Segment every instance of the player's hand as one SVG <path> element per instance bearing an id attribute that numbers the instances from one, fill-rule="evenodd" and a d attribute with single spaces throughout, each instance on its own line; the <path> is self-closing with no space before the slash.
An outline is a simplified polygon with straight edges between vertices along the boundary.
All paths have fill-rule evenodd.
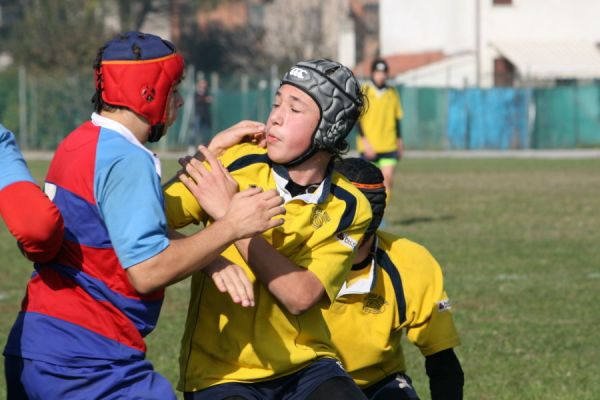
<path id="1" fill-rule="evenodd" d="M 369 160 L 373 160 L 375 159 L 377 155 L 373 148 L 366 138 L 363 137 L 362 140 L 363 146 L 363 150 L 365 157 Z"/>
<path id="2" fill-rule="evenodd" d="M 228 293 L 234 303 L 239 304 L 243 307 L 253 307 L 255 304 L 253 287 L 248 277 L 242 268 L 223 257 L 219 257 L 203 269 L 204 273 L 211 277 L 219 291 L 223 293 Z"/>
<path id="3" fill-rule="evenodd" d="M 254 236 L 272 228 L 279 226 L 285 221 L 282 217 L 285 213 L 285 209 L 283 206 L 283 199 L 274 189 L 263 192 L 261 188 L 253 187 L 235 194 L 226 213 L 221 220 L 230 223 L 236 233 L 237 239 L 248 238 Z"/>
<path id="4" fill-rule="evenodd" d="M 227 170 L 205 146 L 199 146 L 199 155 L 202 157 L 187 157 L 179 160 L 183 167 L 184 165 L 185 172 L 181 170 L 178 174 L 180 180 L 194 196 L 205 212 L 217 221 L 224 216 L 229 206 L 231 199 L 238 190 L 238 184 L 231 176 Z M 205 159 L 210 166 L 210 170 L 198 159 L 199 158 Z"/>
<path id="5" fill-rule="evenodd" d="M 208 149 L 214 153 L 217 157 L 222 155 L 224 151 L 233 146 L 242 142 L 252 142 L 262 147 L 266 147 L 265 132 L 265 124 L 256 121 L 244 120 L 217 134 L 211 141 L 208 146 Z"/>

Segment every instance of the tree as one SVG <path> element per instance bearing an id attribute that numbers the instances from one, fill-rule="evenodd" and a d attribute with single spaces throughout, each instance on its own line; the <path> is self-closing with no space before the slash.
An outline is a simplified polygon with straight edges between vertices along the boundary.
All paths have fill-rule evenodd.
<path id="1" fill-rule="evenodd" d="M 11 12 L 11 19 L 6 22 L 6 27 L 2 34 L 1 40 L 4 44 L 2 49 L 10 54 L 17 64 L 24 65 L 31 71 L 63 69 L 72 69 L 82 65 L 91 65 L 99 43 L 105 35 L 103 21 L 99 18 L 97 10 L 97 1 L 87 0 L 24 0 L 20 1 L 6 1 L 4 6 Z"/>
<path id="2" fill-rule="evenodd" d="M 315 58 L 337 58 L 338 35 L 341 30 L 341 25 L 345 19 L 349 18 L 349 6 L 346 0 L 331 0 L 324 2 L 317 0 L 308 0 L 293 2 L 282 0 L 275 0 L 265 8 L 264 24 L 265 28 L 264 44 L 265 50 L 279 66 L 286 68 L 299 60 Z"/>
<path id="3" fill-rule="evenodd" d="M 254 21 L 250 15 L 253 9 L 259 9 L 271 0 L 213 0 L 194 7 L 188 5 L 188 9 L 182 9 L 184 18 L 180 18 L 181 34 L 178 46 L 184 54 L 187 62 L 195 65 L 197 69 L 207 72 L 238 72 L 242 71 L 247 73 L 264 72 L 268 70 L 270 60 L 263 46 L 263 40 L 264 30 L 262 26 L 262 21 Z M 239 24 L 244 18 L 238 19 L 237 23 L 227 24 L 221 17 L 236 12 L 236 10 L 247 16 L 245 23 Z M 220 17 L 214 18 L 207 16 L 216 8 Z"/>
<path id="4" fill-rule="evenodd" d="M 1 0 L 3 14 L 7 15 L 0 27 L 0 50 L 9 53 L 18 64 L 24 65 L 32 72 L 39 70 L 71 70 L 79 66 L 91 66 L 98 48 L 102 44 L 116 33 L 129 30 L 140 30 L 150 13 L 163 13 L 169 16 L 180 2 L 176 0 L 112 0 L 108 1 L 92 0 Z M 200 0 L 190 3 L 196 5 Z"/>

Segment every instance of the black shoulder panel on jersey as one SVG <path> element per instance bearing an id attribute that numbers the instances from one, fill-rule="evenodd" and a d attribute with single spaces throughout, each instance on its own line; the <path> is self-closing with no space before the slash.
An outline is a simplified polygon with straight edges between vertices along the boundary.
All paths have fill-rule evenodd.
<path id="1" fill-rule="evenodd" d="M 226 166 L 229 172 L 232 172 L 246 167 L 253 164 L 260 163 L 265 163 L 271 165 L 271 161 L 268 157 L 266 153 L 264 154 L 252 154 L 246 155 L 237 159 L 230 164 Z"/>
<path id="2" fill-rule="evenodd" d="M 388 256 L 384 250 L 378 248 L 376 254 L 376 261 L 384 270 L 390 277 L 393 285 L 396 296 L 399 315 L 400 323 L 404 323 L 406 320 L 406 303 L 404 295 L 402 282 L 400 274 L 397 269 Z"/>
<path id="3" fill-rule="evenodd" d="M 349 192 L 342 188 L 332 183 L 330 189 L 332 195 L 339 199 L 343 200 L 347 204 L 337 229 L 335 233 L 337 234 L 349 228 L 354 220 L 356 214 L 357 202 L 356 197 Z"/>

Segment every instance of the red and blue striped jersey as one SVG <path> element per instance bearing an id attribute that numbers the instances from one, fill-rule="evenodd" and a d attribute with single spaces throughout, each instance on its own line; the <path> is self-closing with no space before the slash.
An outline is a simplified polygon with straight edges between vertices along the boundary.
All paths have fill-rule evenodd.
<path id="1" fill-rule="evenodd" d="M 64 220 L 64 240 L 59 253 L 48 263 L 36 264 L 20 313 L 10 335 L 5 354 L 60 364 L 79 366 L 99 365 L 121 360 L 142 359 L 146 350 L 143 337 L 153 330 L 157 322 L 163 298 L 163 290 L 147 295 L 140 295 L 129 282 L 126 269 L 160 253 L 169 245 L 160 179 L 160 165 L 157 159 L 122 125 L 94 113 L 91 121 L 83 124 L 61 142 L 50 165 L 46 181 L 46 192 L 59 209 Z"/>

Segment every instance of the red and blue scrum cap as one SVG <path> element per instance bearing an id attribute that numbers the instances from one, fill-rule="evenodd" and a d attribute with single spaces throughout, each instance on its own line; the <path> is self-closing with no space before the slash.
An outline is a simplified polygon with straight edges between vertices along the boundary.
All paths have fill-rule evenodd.
<path id="1" fill-rule="evenodd" d="M 138 32 L 127 32 L 116 37 L 105 45 L 95 75 L 96 87 L 101 93 L 102 100 L 111 105 L 126 107 L 146 118 L 153 127 L 159 127 L 162 132 L 167 116 L 167 103 L 172 87 L 181 81 L 184 69 L 183 57 L 177 53 L 173 44 L 155 35 Z"/>

